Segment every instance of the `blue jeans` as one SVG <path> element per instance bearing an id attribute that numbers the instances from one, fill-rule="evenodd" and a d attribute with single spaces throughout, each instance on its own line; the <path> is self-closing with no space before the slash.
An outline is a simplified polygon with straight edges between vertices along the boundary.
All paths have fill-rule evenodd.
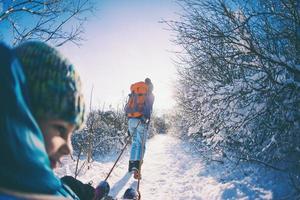
<path id="1" fill-rule="evenodd" d="M 130 155 L 130 161 L 135 161 L 139 160 L 139 161 L 143 159 L 145 151 L 145 145 L 147 137 L 147 126 L 144 122 L 143 124 L 140 119 L 136 118 L 130 118 L 128 121 L 128 128 L 130 133 L 132 137 L 132 143 Z M 142 143 L 144 143 L 143 147 L 142 148 Z"/>

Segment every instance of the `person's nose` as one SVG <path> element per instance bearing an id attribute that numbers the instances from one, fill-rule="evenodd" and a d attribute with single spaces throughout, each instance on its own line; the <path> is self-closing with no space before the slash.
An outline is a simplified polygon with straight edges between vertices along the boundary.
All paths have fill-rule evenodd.
<path id="1" fill-rule="evenodd" d="M 72 153 L 73 150 L 71 142 L 71 139 L 68 139 L 63 147 L 62 146 L 61 152 L 63 155 L 67 155 Z"/>

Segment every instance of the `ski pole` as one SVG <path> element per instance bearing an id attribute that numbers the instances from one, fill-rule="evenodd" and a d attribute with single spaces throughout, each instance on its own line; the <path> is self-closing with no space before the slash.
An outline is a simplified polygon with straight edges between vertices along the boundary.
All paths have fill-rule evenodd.
<path id="1" fill-rule="evenodd" d="M 128 144 L 130 140 L 129 139 L 131 136 L 130 135 L 126 137 L 126 142 L 121 152 L 118 157 L 113 166 L 109 172 L 107 176 L 104 181 L 108 181 L 107 180 L 112 172 L 117 163 L 122 155 Z"/>
<path id="2" fill-rule="evenodd" d="M 106 196 L 107 196 L 110 190 L 110 187 L 107 181 L 107 180 L 111 174 L 116 165 L 121 157 L 127 146 L 130 140 L 131 136 L 130 133 L 126 138 L 126 142 L 119 155 L 113 166 L 110 170 L 104 181 L 101 181 L 98 186 L 97 186 L 95 190 L 95 194 L 93 200 L 96 200 L 101 199 Z M 136 129 L 137 129 L 140 123 L 139 121 L 137 125 L 135 128 Z M 129 134 L 129 130 L 127 130 L 128 132 Z"/>
<path id="3" fill-rule="evenodd" d="M 127 141 L 118 157 L 113 166 L 109 172 L 107 176 L 104 181 L 108 181 L 107 180 L 115 167 L 120 158 L 125 150 L 129 142 L 131 137 L 133 136 L 130 135 L 129 134 L 126 138 Z M 139 121 L 137 125 L 135 128 L 136 129 L 137 129 L 140 123 Z"/>
<path id="4" fill-rule="evenodd" d="M 127 146 L 129 142 L 130 135 L 129 134 L 126 138 L 126 142 L 122 150 L 114 164 L 104 181 L 101 181 L 98 186 L 97 186 L 95 190 L 95 194 L 93 200 L 98 200 L 103 199 L 103 197 L 107 196 L 110 190 L 110 187 L 107 181 L 107 180 L 111 174 L 116 165 L 123 153 Z"/>
<path id="5" fill-rule="evenodd" d="M 144 148 L 146 137 L 145 139 L 146 135 L 145 133 L 148 131 L 150 120 L 149 118 L 149 120 L 146 124 L 146 129 L 144 129 L 142 143 L 141 155 L 143 159 L 144 150 Z M 140 177 L 138 178 L 137 188 L 138 196 L 138 200 L 141 200 L 141 193 L 139 189 L 140 183 Z M 141 175 L 141 170 L 142 158 L 139 164 L 139 176 L 142 176 Z"/>

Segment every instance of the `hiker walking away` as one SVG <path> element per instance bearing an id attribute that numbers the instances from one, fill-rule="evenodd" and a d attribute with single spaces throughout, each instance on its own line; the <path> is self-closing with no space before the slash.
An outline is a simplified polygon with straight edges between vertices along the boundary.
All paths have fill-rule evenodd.
<path id="1" fill-rule="evenodd" d="M 0 121 L 0 199 L 74 199 L 79 200 L 78 196 L 68 187 L 62 183 L 60 179 L 54 174 L 53 170 L 60 162 L 61 157 L 71 153 L 72 149 L 71 142 L 71 138 L 72 132 L 79 128 L 83 122 L 84 116 L 84 105 L 80 79 L 72 64 L 66 59 L 54 48 L 42 42 L 30 41 L 21 44 L 14 48 L 12 48 L 0 43 L 0 97 L 1 101 L 0 108 L 1 112 Z"/>
<path id="2" fill-rule="evenodd" d="M 125 107 L 125 111 L 127 115 L 128 119 L 128 125 L 129 133 L 132 137 L 132 142 L 130 156 L 129 165 L 129 169 L 128 167 L 129 172 L 133 172 L 135 178 L 140 178 L 140 168 L 142 163 L 145 150 L 145 143 L 147 138 L 148 126 L 150 119 L 152 111 L 154 100 L 154 96 L 152 92 L 153 90 L 153 85 L 150 79 L 151 78 L 147 78 L 143 81 L 132 84 L 130 88 L 131 92 L 129 96 L 129 99 Z"/>

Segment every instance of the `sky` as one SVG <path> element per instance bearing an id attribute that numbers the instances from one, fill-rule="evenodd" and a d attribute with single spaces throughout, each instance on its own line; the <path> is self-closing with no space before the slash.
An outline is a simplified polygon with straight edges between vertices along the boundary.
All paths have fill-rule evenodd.
<path id="1" fill-rule="evenodd" d="M 157 113 L 170 109 L 174 106 L 175 102 L 172 96 L 174 91 L 172 86 L 176 77 L 176 72 L 174 61 L 176 48 L 170 40 L 173 33 L 167 30 L 167 25 L 158 22 L 162 20 L 173 20 L 178 18 L 179 5 L 173 0 L 113 0 L 98 2 L 94 16 L 90 17 L 85 26 L 85 34 L 83 35 L 85 39 L 80 47 L 70 43 L 60 47 L 60 51 L 73 63 L 79 72 L 83 83 L 83 88 L 87 105 L 87 109 L 89 109 L 91 91 L 93 87 L 92 108 L 109 108 L 109 106 L 122 108 L 124 100 L 128 95 L 130 86 L 133 82 L 143 81 L 147 76 L 151 79 L 154 85 L 154 91 L 155 99 L 154 108 Z"/>

